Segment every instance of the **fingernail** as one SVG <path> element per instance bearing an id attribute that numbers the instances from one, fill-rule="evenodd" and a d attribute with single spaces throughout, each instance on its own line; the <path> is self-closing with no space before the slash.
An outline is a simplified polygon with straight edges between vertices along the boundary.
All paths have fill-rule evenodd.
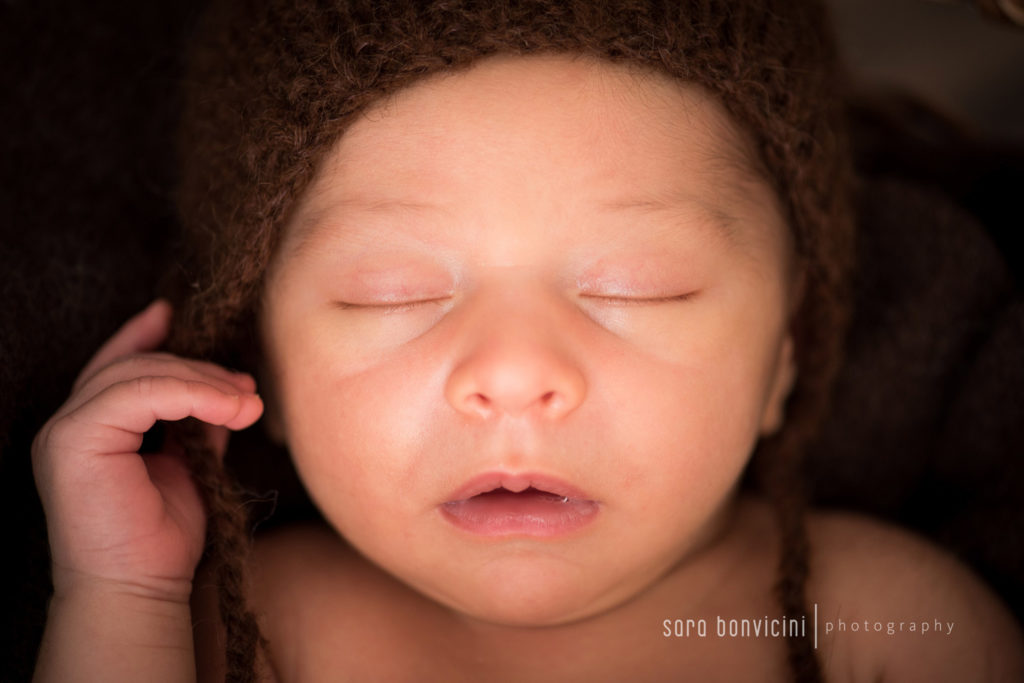
<path id="1" fill-rule="evenodd" d="M 153 300 L 143 311 L 143 313 L 148 313 L 159 306 L 163 304 L 164 305 L 170 306 L 170 302 L 165 298 L 161 297 Z"/>

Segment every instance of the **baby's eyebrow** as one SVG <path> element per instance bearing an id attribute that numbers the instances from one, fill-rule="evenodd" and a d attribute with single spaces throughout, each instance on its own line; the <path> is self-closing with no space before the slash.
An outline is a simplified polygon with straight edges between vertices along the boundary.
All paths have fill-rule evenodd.
<path id="1" fill-rule="evenodd" d="M 667 221 L 661 229 L 677 229 L 681 223 L 705 225 L 714 233 L 731 242 L 736 240 L 743 221 L 724 207 L 721 203 L 690 192 L 680 190 L 665 194 L 631 195 L 593 201 L 590 205 L 600 212 L 617 213 L 662 214 L 676 220 Z M 300 252 L 315 246 L 320 240 L 322 235 L 337 223 L 329 219 L 329 215 L 339 210 L 380 215 L 395 214 L 443 215 L 451 212 L 450 207 L 442 204 L 408 198 L 380 196 L 350 196 L 340 198 L 319 210 L 301 218 L 289 238 L 291 253 Z M 636 236 L 622 235 L 624 239 L 630 240 Z M 363 238 L 373 241 L 368 235 Z"/>
<path id="2" fill-rule="evenodd" d="M 402 198 L 381 197 L 375 198 L 351 197 L 339 200 L 333 207 L 340 208 L 354 208 L 372 212 L 383 212 L 396 210 L 425 211 L 441 211 L 445 208 L 439 204 Z"/>
<path id="3" fill-rule="evenodd" d="M 291 231 L 289 252 L 300 252 L 315 244 L 320 235 L 331 226 L 332 221 L 326 219 L 328 215 L 338 210 L 352 210 L 368 213 L 382 214 L 398 212 L 427 213 L 444 213 L 446 208 L 439 204 L 402 198 L 380 197 L 371 198 L 361 197 L 346 197 L 333 202 L 319 210 L 301 218 Z"/>
<path id="4" fill-rule="evenodd" d="M 671 199 L 664 199 L 656 197 L 625 197 L 602 201 L 598 205 L 600 209 L 612 212 L 637 212 L 646 214 L 661 213 L 677 216 L 683 214 L 693 215 L 695 207 L 706 221 L 728 239 L 735 239 L 737 226 L 741 221 L 734 215 L 715 203 L 690 194 Z"/>

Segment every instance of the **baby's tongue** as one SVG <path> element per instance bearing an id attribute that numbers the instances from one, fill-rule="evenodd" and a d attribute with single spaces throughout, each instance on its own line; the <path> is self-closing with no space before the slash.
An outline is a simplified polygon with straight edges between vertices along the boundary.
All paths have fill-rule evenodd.
<path id="1" fill-rule="evenodd" d="M 570 530 L 580 525 L 597 511 L 597 504 L 593 501 L 568 498 L 532 488 L 516 493 L 501 488 L 463 500 L 446 503 L 444 507 L 445 513 L 459 526 L 468 530 L 489 535 L 513 534 L 550 535 Z"/>

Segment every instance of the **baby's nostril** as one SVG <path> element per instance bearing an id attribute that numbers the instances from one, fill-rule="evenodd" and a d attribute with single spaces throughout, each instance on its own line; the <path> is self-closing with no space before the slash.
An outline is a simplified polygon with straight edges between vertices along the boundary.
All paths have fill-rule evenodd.
<path id="1" fill-rule="evenodd" d="M 492 413 L 492 402 L 488 397 L 481 393 L 474 393 L 466 396 L 463 401 L 461 408 L 479 417 L 489 417 Z"/>

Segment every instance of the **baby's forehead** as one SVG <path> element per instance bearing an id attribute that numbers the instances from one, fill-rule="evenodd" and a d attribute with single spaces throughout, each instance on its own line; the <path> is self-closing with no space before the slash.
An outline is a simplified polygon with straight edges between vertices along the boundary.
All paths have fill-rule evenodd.
<path id="1" fill-rule="evenodd" d="M 324 162 L 324 174 L 346 171 L 361 162 L 379 162 L 388 155 L 419 161 L 458 156 L 460 143 L 467 148 L 476 140 L 503 142 L 516 135 L 524 142 L 541 142 L 538 146 L 523 145 L 523 152 L 536 152 L 537 161 L 563 151 L 562 141 L 579 143 L 571 152 L 628 153 L 640 145 L 652 156 L 662 151 L 678 154 L 681 141 L 686 156 L 701 161 L 707 171 L 736 171 L 738 176 L 753 174 L 758 181 L 756 152 L 745 134 L 712 96 L 694 84 L 680 82 L 652 70 L 583 55 L 490 56 L 465 70 L 435 74 L 370 106 L 344 133 L 334 151 Z M 608 157 L 597 157 L 587 160 L 595 167 Z M 363 168 L 355 175 L 365 177 Z"/>
<path id="2" fill-rule="evenodd" d="M 663 209 L 696 204 L 726 224 L 737 206 L 753 202 L 758 210 L 773 200 L 764 177 L 755 167 L 756 151 L 718 103 L 700 88 L 636 66 L 572 55 L 492 56 L 467 69 L 427 78 L 371 106 L 351 125 L 321 165 L 317 179 L 300 206 L 291 230 L 298 238 L 325 213 L 335 210 L 405 210 L 436 209 L 469 212 L 499 200 L 538 208 L 549 204 L 560 212 L 618 209 Z"/>
<path id="3" fill-rule="evenodd" d="M 497 132 L 533 127 L 537 131 L 552 130 L 579 137 L 594 136 L 629 138 L 691 134 L 688 142 L 697 142 L 707 155 L 754 168 L 757 164 L 749 137 L 735 124 L 717 100 L 700 85 L 676 80 L 661 72 L 632 62 L 615 62 L 587 55 L 572 54 L 500 55 L 485 58 L 465 69 L 435 74 L 372 104 L 341 139 L 341 148 L 358 146 L 370 123 L 399 119 L 389 130 L 404 134 L 415 130 L 420 136 L 419 144 L 452 118 L 483 124 L 477 130 Z M 374 143 L 385 127 L 377 125 Z"/>

